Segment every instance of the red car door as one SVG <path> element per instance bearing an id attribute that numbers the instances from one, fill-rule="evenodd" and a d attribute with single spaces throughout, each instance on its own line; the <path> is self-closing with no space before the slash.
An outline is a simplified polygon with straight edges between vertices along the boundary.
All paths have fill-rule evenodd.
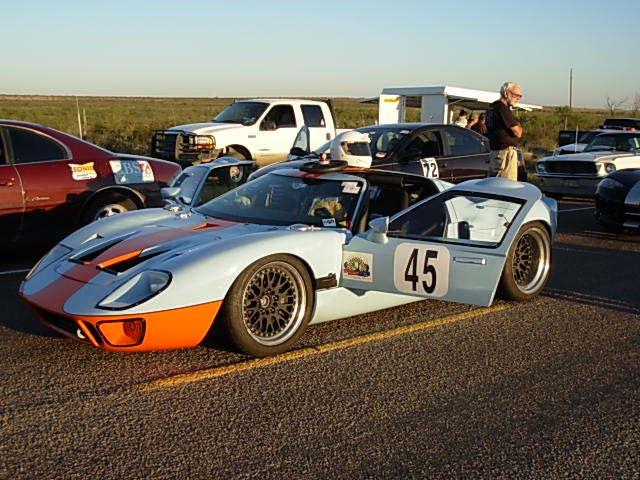
<path id="1" fill-rule="evenodd" d="M 20 179 L 16 170 L 12 165 L 0 163 L 0 238 L 5 241 L 16 239 L 20 233 L 22 223 L 24 208 L 24 201 Z M 0 158 L 3 156 L 0 149 Z"/>
<path id="2" fill-rule="evenodd" d="M 26 128 L 6 127 L 5 134 L 14 170 L 20 179 L 24 200 L 22 226 L 22 235 L 32 234 L 45 236 L 70 230 L 76 221 L 78 204 L 82 202 L 81 195 L 87 190 L 83 182 L 74 182 L 74 178 L 91 173 L 81 171 L 85 166 L 74 167 L 74 161 L 68 160 L 70 154 L 66 147 L 50 137 Z"/>

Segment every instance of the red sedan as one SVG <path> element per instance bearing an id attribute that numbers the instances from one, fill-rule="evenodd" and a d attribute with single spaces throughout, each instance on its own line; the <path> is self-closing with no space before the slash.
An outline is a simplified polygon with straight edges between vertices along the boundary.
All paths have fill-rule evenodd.
<path id="1" fill-rule="evenodd" d="M 41 243 L 57 240 L 80 226 L 99 218 L 130 210 L 163 205 L 160 188 L 167 185 L 182 169 L 175 163 L 145 157 L 117 154 L 64 133 L 36 124 L 0 119 L 0 239 L 4 244 L 8 241 L 36 240 Z"/>

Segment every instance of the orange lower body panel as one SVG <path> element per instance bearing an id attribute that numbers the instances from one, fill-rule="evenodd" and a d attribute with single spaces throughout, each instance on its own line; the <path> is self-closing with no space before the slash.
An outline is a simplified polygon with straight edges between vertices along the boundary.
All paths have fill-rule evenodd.
<path id="1" fill-rule="evenodd" d="M 78 316 L 45 311 L 33 306 L 35 312 L 44 324 L 68 337 L 91 344 L 99 348 L 112 351 L 145 351 L 182 348 L 194 346 L 201 343 L 211 326 L 223 301 L 216 301 L 210 303 L 156 312 L 134 315 Z"/>

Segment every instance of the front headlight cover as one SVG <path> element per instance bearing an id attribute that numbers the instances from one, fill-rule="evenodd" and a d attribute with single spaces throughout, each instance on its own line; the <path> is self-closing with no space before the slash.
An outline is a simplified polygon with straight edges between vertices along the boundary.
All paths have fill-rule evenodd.
<path id="1" fill-rule="evenodd" d="M 616 167 L 615 164 L 611 163 L 604 163 L 603 165 L 604 171 L 608 174 L 613 172 L 616 171 Z"/>
<path id="2" fill-rule="evenodd" d="M 624 185 L 620 182 L 612 178 L 607 177 L 602 180 L 598 185 L 598 189 L 623 189 Z"/>
<path id="3" fill-rule="evenodd" d="M 539 162 L 537 163 L 536 164 L 536 169 L 537 173 L 546 173 L 546 169 L 545 162 Z"/>
<path id="4" fill-rule="evenodd" d="M 26 276 L 24 280 L 27 280 L 36 273 L 44 269 L 48 266 L 65 256 L 72 252 L 72 249 L 63 245 L 59 244 L 55 246 L 36 263 L 31 269 Z"/>
<path id="5" fill-rule="evenodd" d="M 210 135 L 196 135 L 194 141 L 195 139 L 195 145 L 196 149 L 209 150 L 215 150 L 215 138 Z"/>
<path id="6" fill-rule="evenodd" d="M 154 270 L 148 270 L 139 273 L 118 288 L 98 303 L 97 307 L 108 310 L 120 310 L 132 307 L 148 300 L 159 293 L 167 287 L 171 280 L 171 274 L 167 272 Z"/>

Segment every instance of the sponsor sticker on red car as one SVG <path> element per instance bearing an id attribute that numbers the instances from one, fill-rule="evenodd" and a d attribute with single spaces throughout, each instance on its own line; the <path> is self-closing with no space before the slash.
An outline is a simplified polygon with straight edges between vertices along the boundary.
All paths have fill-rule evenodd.
<path id="1" fill-rule="evenodd" d="M 155 181 L 153 170 L 148 161 L 142 160 L 112 160 L 109 162 L 117 184 L 146 183 Z"/>
<path id="2" fill-rule="evenodd" d="M 70 168 L 73 180 L 78 180 L 78 181 L 95 179 L 98 175 L 94 167 L 94 162 L 90 162 L 83 164 L 68 164 L 69 168 Z"/>

